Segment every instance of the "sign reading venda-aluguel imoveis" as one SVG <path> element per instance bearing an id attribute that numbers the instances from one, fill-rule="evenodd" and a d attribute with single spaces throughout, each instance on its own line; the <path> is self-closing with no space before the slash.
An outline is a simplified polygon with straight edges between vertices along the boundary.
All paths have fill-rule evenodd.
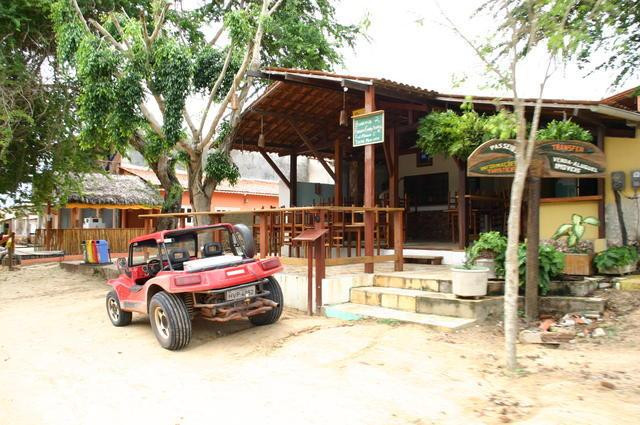
<path id="1" fill-rule="evenodd" d="M 384 111 L 383 110 L 352 117 L 353 121 L 353 137 L 352 139 L 354 147 L 380 143 L 384 143 Z"/>
<path id="2" fill-rule="evenodd" d="M 564 177 L 585 178 L 604 177 L 605 167 L 605 157 L 603 152 L 594 144 L 587 142 L 571 140 L 572 141 L 540 141 L 536 143 L 532 165 L 532 171 L 541 177 L 553 177 L 560 178 Z M 484 176 L 507 177 L 512 176 L 515 171 L 515 140 L 491 140 L 479 146 L 468 158 L 467 167 L 469 176 Z"/>

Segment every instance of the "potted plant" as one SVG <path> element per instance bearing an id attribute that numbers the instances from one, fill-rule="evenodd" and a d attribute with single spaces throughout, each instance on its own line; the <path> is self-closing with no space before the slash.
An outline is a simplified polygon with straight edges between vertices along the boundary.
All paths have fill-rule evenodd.
<path id="1" fill-rule="evenodd" d="M 461 266 L 452 267 L 452 293 L 457 296 L 462 297 L 476 297 L 487 295 L 488 277 L 489 269 L 485 267 L 480 267 L 473 264 L 473 259 L 469 249 L 467 249 L 465 261 Z"/>
<path id="2" fill-rule="evenodd" d="M 578 214 L 572 214 L 571 223 L 562 224 L 556 231 L 552 237 L 552 239 L 556 240 L 562 237 L 566 237 L 567 251 L 565 254 L 565 259 L 564 274 L 588 276 L 593 274 L 593 268 L 592 264 L 593 256 L 593 252 L 585 249 L 583 244 L 581 244 L 581 240 L 584 235 L 587 225 L 598 226 L 600 221 L 594 217 L 584 217 Z"/>
<path id="3" fill-rule="evenodd" d="M 635 271 L 637 267 L 638 257 L 638 252 L 636 248 L 632 246 L 623 246 L 619 247 L 611 247 L 597 254 L 594 259 L 594 263 L 599 273 L 606 274 L 615 274 L 619 275 L 629 273 Z"/>
<path id="4" fill-rule="evenodd" d="M 469 251 L 473 262 L 475 265 L 488 268 L 489 272 L 488 279 L 496 279 L 496 261 L 504 261 L 504 257 L 507 243 L 507 238 L 498 231 L 482 232 L 478 239 L 472 245 Z"/>

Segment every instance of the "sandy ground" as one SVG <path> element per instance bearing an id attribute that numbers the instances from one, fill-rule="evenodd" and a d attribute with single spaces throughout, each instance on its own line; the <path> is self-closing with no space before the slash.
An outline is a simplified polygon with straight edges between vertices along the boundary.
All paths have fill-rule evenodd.
<path id="1" fill-rule="evenodd" d="M 196 321 L 191 345 L 182 352 L 169 352 L 158 346 L 145 316 L 135 316 L 131 326 L 117 329 L 110 324 L 103 305 L 107 289 L 102 281 L 64 272 L 53 265 L 34 265 L 16 272 L 0 271 L 0 424 L 197 424 L 201 423 L 322 424 L 450 424 L 516 423 L 535 424 L 640 424 L 640 315 L 637 311 L 608 329 L 610 336 L 594 342 L 581 342 L 554 349 L 537 346 L 520 346 L 521 371 L 508 375 L 502 368 L 502 341 L 498 327 L 480 327 L 452 334 L 437 333 L 418 326 L 373 322 L 348 323 L 321 318 L 310 318 L 289 312 L 274 326 L 255 328 L 244 322 L 218 324 Z"/>

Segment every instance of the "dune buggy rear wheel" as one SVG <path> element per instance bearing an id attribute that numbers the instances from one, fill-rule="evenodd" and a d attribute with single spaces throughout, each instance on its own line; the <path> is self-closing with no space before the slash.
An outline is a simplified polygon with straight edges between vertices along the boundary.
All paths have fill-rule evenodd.
<path id="1" fill-rule="evenodd" d="M 192 325 L 188 309 L 183 300 L 178 296 L 164 292 L 159 292 L 152 297 L 149 306 L 149 317 L 153 331 L 158 341 L 163 348 L 171 350 L 180 350 L 189 344 L 192 332 Z"/>
<path id="2" fill-rule="evenodd" d="M 264 285 L 264 289 L 270 292 L 270 294 L 264 298 L 266 298 L 275 302 L 278 304 L 275 308 L 262 314 L 249 317 L 250 322 L 255 325 L 266 325 L 274 323 L 280 318 L 283 308 L 283 296 L 281 288 L 277 280 L 272 276 L 268 278 L 269 281 Z"/>
<path id="3" fill-rule="evenodd" d="M 132 319 L 132 312 L 122 311 L 121 309 L 119 300 L 115 291 L 112 290 L 107 294 L 106 299 L 106 306 L 108 315 L 113 325 L 119 327 L 126 326 L 130 324 Z"/>

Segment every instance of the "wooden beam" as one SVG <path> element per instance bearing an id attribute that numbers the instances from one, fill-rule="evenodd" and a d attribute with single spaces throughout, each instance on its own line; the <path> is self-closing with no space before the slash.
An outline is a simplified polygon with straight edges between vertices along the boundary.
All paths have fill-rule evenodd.
<path id="1" fill-rule="evenodd" d="M 389 148 L 392 160 L 391 161 L 392 166 L 389 176 L 388 188 L 389 192 L 389 207 L 398 207 L 398 198 L 399 190 L 398 192 L 399 170 L 399 145 L 397 135 L 394 128 L 389 128 Z"/>
<path id="2" fill-rule="evenodd" d="M 466 245 L 468 236 L 467 216 L 466 199 L 466 162 L 461 160 L 455 160 L 458 167 L 458 191 L 457 200 L 458 216 L 459 238 L 458 248 L 464 249 Z"/>
<path id="3" fill-rule="evenodd" d="M 366 145 L 364 153 L 364 207 L 375 207 L 375 145 Z M 375 222 L 375 212 L 368 211 L 364 213 L 365 256 L 373 257 L 374 253 L 374 240 L 375 234 L 374 230 Z M 374 87 L 370 87 L 365 93 L 365 113 L 376 111 L 375 98 L 375 91 Z M 374 273 L 374 262 L 366 262 L 364 268 L 365 273 Z"/>
<path id="4" fill-rule="evenodd" d="M 538 319 L 538 297 L 539 275 L 539 229 L 540 185 L 541 181 L 540 177 L 534 176 L 529 176 L 527 180 L 528 188 L 527 241 L 526 279 L 525 294 L 525 317 L 530 323 Z"/>
<path id="5" fill-rule="evenodd" d="M 335 177 L 334 182 L 334 205 L 339 206 L 343 204 L 342 197 L 342 149 L 341 142 L 340 138 L 336 138 L 334 142 L 334 166 L 336 179 Z"/>
<path id="6" fill-rule="evenodd" d="M 291 120 L 288 120 L 289 124 L 304 143 L 316 157 L 321 164 L 327 172 L 333 179 L 335 182 L 336 177 L 334 172 L 328 165 L 324 160 L 316 148 L 312 143 L 296 126 Z"/>
<path id="7" fill-rule="evenodd" d="M 389 176 L 392 174 L 393 170 L 393 166 L 394 166 L 392 162 L 389 144 L 387 139 L 382 143 L 383 147 L 383 151 L 385 158 L 385 162 L 387 170 Z M 389 135 L 388 131 L 387 134 Z"/>
<path id="8" fill-rule="evenodd" d="M 289 189 L 291 189 L 291 184 L 289 180 L 282 172 L 265 151 L 263 148 L 259 148 L 260 153 L 266 161 L 276 173 Z"/>
<path id="9" fill-rule="evenodd" d="M 598 231 L 598 238 L 606 238 L 605 207 L 605 197 L 604 195 L 605 189 L 604 185 L 606 180 L 600 177 L 597 181 L 597 195 L 601 197 L 598 201 L 598 218 L 599 222 Z M 596 140 L 598 148 L 603 152 L 605 151 L 605 145 L 604 141 L 605 135 L 605 127 L 601 125 L 598 127 Z"/>
<path id="10" fill-rule="evenodd" d="M 422 104 L 406 103 L 392 102 L 382 101 L 378 101 L 376 106 L 381 109 L 388 110 L 396 110 L 417 111 L 421 111 L 425 112 L 429 111 L 429 106 Z"/>
<path id="11" fill-rule="evenodd" d="M 293 151 L 290 155 L 290 171 L 289 175 L 290 183 L 289 187 L 290 191 L 290 207 L 297 206 L 297 153 Z"/>

